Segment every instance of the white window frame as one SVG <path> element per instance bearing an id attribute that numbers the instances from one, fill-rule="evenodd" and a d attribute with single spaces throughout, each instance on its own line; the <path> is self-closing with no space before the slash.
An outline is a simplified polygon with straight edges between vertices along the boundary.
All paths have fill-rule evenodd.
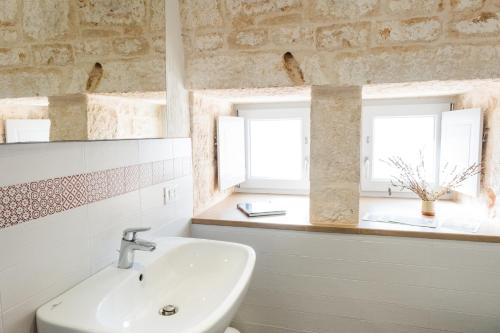
<path id="1" fill-rule="evenodd" d="M 245 104 L 237 105 L 238 116 L 245 118 L 245 139 L 246 171 L 246 181 L 240 184 L 236 189 L 237 192 L 261 193 L 291 194 L 309 194 L 309 170 L 310 148 L 310 102 L 295 102 L 293 103 L 271 103 Z M 254 178 L 251 177 L 250 163 L 250 138 L 249 121 L 252 119 L 287 119 L 285 118 L 301 119 L 303 125 L 302 129 L 303 143 L 301 146 L 303 161 L 302 176 L 300 180 L 285 180 Z"/>
<path id="2" fill-rule="evenodd" d="M 440 154 L 441 130 L 441 116 L 442 112 L 449 111 L 450 105 L 453 101 L 453 97 L 447 96 L 446 97 L 424 98 L 412 98 L 369 100 L 363 100 L 362 121 L 362 139 L 360 161 L 361 187 L 361 196 L 396 197 L 416 197 L 416 195 L 408 191 L 401 191 L 391 187 L 390 181 L 373 181 L 371 175 L 372 171 L 373 151 L 373 122 L 375 117 L 385 116 L 392 117 L 398 117 L 419 116 L 426 115 L 435 117 L 435 128 L 434 143 L 436 148 L 435 153 L 435 172 L 436 182 L 439 182 Z M 389 194 L 389 188 L 391 188 L 391 192 Z"/>

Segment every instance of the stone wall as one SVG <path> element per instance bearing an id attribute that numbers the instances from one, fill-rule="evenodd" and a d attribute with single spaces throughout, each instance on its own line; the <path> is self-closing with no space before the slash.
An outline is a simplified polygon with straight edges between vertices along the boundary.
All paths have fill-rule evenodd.
<path id="1" fill-rule="evenodd" d="M 297 84 L 347 86 L 377 83 L 458 79 L 500 78 L 500 0 L 356 0 L 257 0 L 253 1 L 235 0 L 181 0 L 187 64 L 188 86 L 192 88 L 226 88 L 288 86 Z"/>
<path id="2" fill-rule="evenodd" d="M 0 5 L 0 97 L 39 96 L 61 95 L 86 92 L 87 88 L 100 92 L 159 91 L 165 90 L 165 11 L 164 0 L 88 0 L 72 1 L 50 0 L 1 0 Z"/>
<path id="3" fill-rule="evenodd" d="M 215 146 L 217 129 L 216 124 L 218 116 L 236 116 L 236 111 L 231 103 L 226 101 L 205 95 L 199 92 L 192 92 L 190 96 L 191 122 L 191 131 L 193 147 L 193 171 L 194 193 L 194 214 L 199 213 L 222 200 L 232 193 L 232 189 L 221 191 L 218 186 L 218 181 L 216 151 L 216 146 Z"/>
<path id="4" fill-rule="evenodd" d="M 500 85 L 495 88 L 488 88 L 478 89 L 468 93 L 458 96 L 456 102 L 456 109 L 471 108 L 481 108 L 484 113 L 484 132 L 486 140 L 483 144 L 482 164 L 484 169 L 481 180 L 481 193 L 478 201 L 489 209 L 490 216 L 495 216 L 497 211 L 498 203 L 497 197 L 500 196 Z M 472 199 L 462 196 L 462 200 L 469 201 Z"/>

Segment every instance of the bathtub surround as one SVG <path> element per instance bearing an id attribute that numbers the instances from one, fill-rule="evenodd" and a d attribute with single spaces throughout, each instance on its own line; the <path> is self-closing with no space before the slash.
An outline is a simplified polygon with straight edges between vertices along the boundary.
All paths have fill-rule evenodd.
<path id="1" fill-rule="evenodd" d="M 150 226 L 154 229 L 144 238 L 155 236 L 189 236 L 189 222 L 192 215 L 192 201 L 191 150 L 190 139 L 156 139 L 107 142 L 77 142 L 11 145 L 0 146 L 0 187 L 5 188 L 17 184 L 46 184 L 49 179 L 71 179 L 76 175 L 94 175 L 95 182 L 88 183 L 88 191 L 75 196 L 83 201 L 64 201 L 75 203 L 77 207 L 0 229 L 0 290 L 1 307 L 0 333 L 21 333 L 34 332 L 34 312 L 37 307 L 78 283 L 116 260 L 122 232 L 127 227 Z M 158 161 L 174 162 L 174 178 L 170 180 L 165 179 L 165 174 L 154 171 L 162 169 Z M 145 165 L 145 184 L 140 188 L 136 172 L 125 178 L 125 170 L 136 170 Z M 164 204 L 164 188 L 174 188 L 177 198 Z M 114 181 L 115 176 L 132 182 Z M 44 193 L 53 193 L 49 191 L 40 191 Z"/>
<path id="2" fill-rule="evenodd" d="M 257 253 L 256 269 L 249 291 L 232 325 L 244 333 L 329 333 L 333 332 L 378 333 L 495 333 L 500 331 L 500 288 L 497 282 L 500 277 L 500 271 L 497 265 L 500 249 L 496 244 L 356 235 L 329 234 L 279 230 L 193 225 L 192 232 L 195 237 L 242 243 L 252 246 Z"/>

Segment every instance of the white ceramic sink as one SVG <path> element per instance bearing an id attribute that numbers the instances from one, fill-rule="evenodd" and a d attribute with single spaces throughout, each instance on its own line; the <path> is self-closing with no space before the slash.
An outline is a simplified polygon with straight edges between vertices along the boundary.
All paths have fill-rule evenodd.
<path id="1" fill-rule="evenodd" d="M 37 312 L 37 325 L 39 333 L 102 333 L 106 332 L 169 333 L 223 333 L 228 326 L 246 292 L 255 265 L 255 252 L 248 246 L 232 243 L 186 238 L 156 238 L 157 248 L 154 252 L 136 252 L 134 268 L 128 269 L 119 269 L 114 266 L 108 267 L 41 307 Z M 170 316 L 160 316 L 160 309 L 166 305 L 173 305 L 178 308 L 177 313 Z"/>

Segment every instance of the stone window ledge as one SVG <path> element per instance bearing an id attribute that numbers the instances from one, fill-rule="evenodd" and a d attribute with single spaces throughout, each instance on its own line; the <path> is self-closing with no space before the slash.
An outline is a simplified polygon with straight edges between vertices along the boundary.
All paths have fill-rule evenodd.
<path id="1" fill-rule="evenodd" d="M 317 225 L 309 223 L 309 198 L 305 196 L 278 195 L 248 194 L 238 193 L 232 195 L 220 203 L 193 218 L 191 223 L 195 224 L 255 228 L 290 230 L 310 232 L 324 232 L 352 234 L 405 237 L 482 242 L 500 243 L 500 221 L 486 220 L 482 223 L 477 232 L 466 232 L 458 225 L 446 223 L 446 227 L 431 228 L 417 227 L 399 224 L 361 221 L 357 224 L 343 225 L 339 224 L 323 225 Z M 369 212 L 398 212 L 403 211 L 413 216 L 419 216 L 419 200 L 414 199 L 372 198 L 360 198 L 360 217 Z M 236 204 L 242 201 L 271 200 L 282 203 L 287 209 L 287 214 L 283 216 L 254 217 L 249 218 L 236 208 Z M 460 214 L 461 205 L 451 202 L 442 201 L 437 204 L 437 218 L 449 218 L 450 214 Z"/>

